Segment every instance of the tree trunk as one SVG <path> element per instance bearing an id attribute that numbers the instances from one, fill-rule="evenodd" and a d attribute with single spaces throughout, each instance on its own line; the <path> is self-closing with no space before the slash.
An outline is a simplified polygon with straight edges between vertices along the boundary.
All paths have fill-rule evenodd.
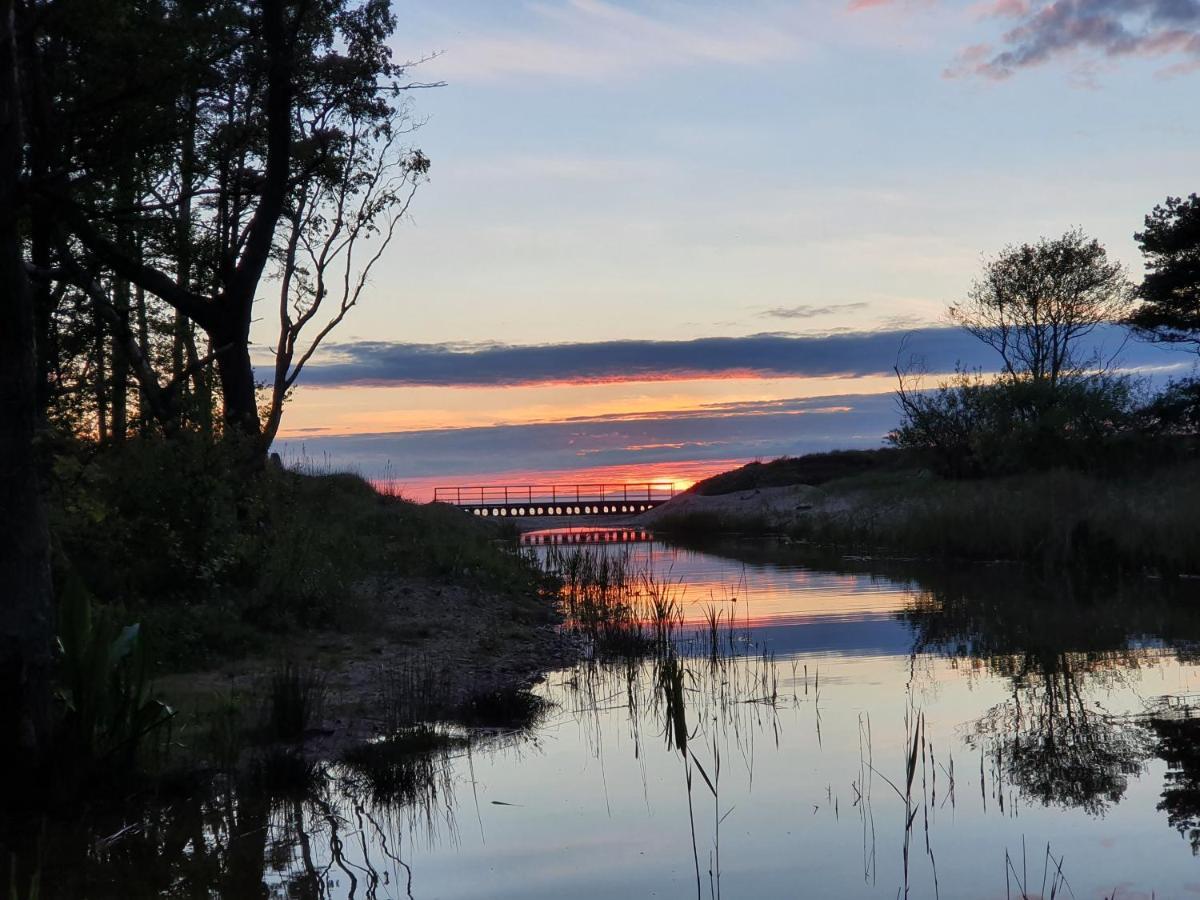
<path id="1" fill-rule="evenodd" d="M 37 363 L 33 297 L 26 273 L 18 217 L 21 206 L 19 191 L 22 151 L 19 78 L 15 34 L 15 0 L 0 0 L 0 586 L 0 708 L 5 712 L 0 718 L 0 762 L 30 761 L 46 740 L 49 727 L 49 682 L 52 629 L 52 605 L 47 522 L 40 492 L 34 444 L 37 415 Z"/>
<path id="2" fill-rule="evenodd" d="M 217 364 L 221 380 L 225 427 L 228 434 L 249 437 L 253 445 L 257 446 L 261 428 L 257 406 L 256 389 L 253 369 L 250 358 L 246 334 L 229 334 L 218 332 L 212 336 L 214 344 L 218 345 Z"/>
<path id="3" fill-rule="evenodd" d="M 96 411 L 96 423 L 97 441 L 102 444 L 106 443 L 109 435 L 107 377 L 108 367 L 105 325 L 98 313 L 94 318 L 94 330 L 93 353 L 94 369 L 92 386 Z"/>
<path id="4" fill-rule="evenodd" d="M 114 335 L 111 357 L 111 436 L 114 443 L 120 444 L 127 438 L 128 425 L 129 359 L 120 342 Z M 113 286 L 113 298 L 116 311 L 122 322 L 128 325 L 131 302 L 130 282 L 118 279 Z"/>

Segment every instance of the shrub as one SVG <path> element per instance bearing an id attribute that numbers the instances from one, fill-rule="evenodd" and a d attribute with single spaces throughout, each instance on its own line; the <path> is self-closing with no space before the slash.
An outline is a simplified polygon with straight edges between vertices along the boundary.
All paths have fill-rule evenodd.
<path id="1" fill-rule="evenodd" d="M 1125 436 L 1131 434 L 1137 425 L 1138 387 L 1129 377 L 1102 374 L 1060 379 L 1056 384 L 1019 377 L 992 381 L 979 374 L 959 371 L 955 378 L 931 391 L 911 391 L 902 385 L 899 395 L 903 419 L 888 438 L 895 447 L 924 453 L 938 472 L 951 477 L 972 477 L 1054 469 L 1059 467 L 1086 468 L 1104 463 Z"/>

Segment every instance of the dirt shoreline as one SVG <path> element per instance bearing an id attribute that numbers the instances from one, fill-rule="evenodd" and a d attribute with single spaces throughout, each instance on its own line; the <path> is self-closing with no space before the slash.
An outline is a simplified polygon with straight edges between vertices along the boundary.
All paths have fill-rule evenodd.
<path id="1" fill-rule="evenodd" d="M 431 720 L 460 725 L 460 713 L 475 698 L 532 687 L 550 672 L 570 665 L 580 657 L 579 644 L 559 628 L 560 618 L 550 596 L 515 598 L 499 592 L 424 579 L 384 576 L 361 585 L 352 603 L 352 626 L 287 632 L 261 651 L 211 669 L 166 675 L 156 679 L 155 690 L 187 722 L 233 697 L 242 698 L 249 716 L 257 715 L 267 679 L 284 658 L 317 669 L 328 681 L 321 717 L 307 732 L 301 749 L 306 758 L 329 760 L 386 732 L 385 674 L 416 662 L 431 666 L 441 686 L 430 713 Z"/>
<path id="2" fill-rule="evenodd" d="M 326 678 L 327 692 L 319 719 L 307 732 L 301 749 L 307 758 L 329 760 L 386 732 L 385 674 L 416 662 L 434 667 L 440 688 L 429 717 L 450 724 L 462 724 L 461 713 L 476 698 L 509 691 L 530 689 L 553 671 L 571 666 L 583 653 L 579 641 L 562 631 L 559 611 L 550 595 L 515 596 L 493 589 L 413 577 L 382 575 L 365 580 L 345 602 L 343 620 L 326 628 L 286 630 L 246 656 L 205 669 L 166 674 L 155 679 L 154 690 L 178 712 L 178 723 L 201 723 L 206 713 L 234 700 L 243 704 L 242 717 L 252 720 L 260 714 L 267 681 L 284 659 L 316 669 Z M 521 532 L 559 528 L 649 528 L 665 516 L 710 509 L 741 515 L 789 511 L 804 503 L 814 489 L 803 487 L 775 488 L 710 497 L 686 493 L 651 511 L 631 516 L 533 517 L 507 521 Z"/>

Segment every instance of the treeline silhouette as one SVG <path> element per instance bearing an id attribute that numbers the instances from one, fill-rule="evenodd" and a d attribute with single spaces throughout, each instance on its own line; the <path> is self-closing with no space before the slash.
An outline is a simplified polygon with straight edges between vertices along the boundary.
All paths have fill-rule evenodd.
<path id="1" fill-rule="evenodd" d="M 894 446 L 920 452 L 938 472 L 953 477 L 993 476 L 1062 467 L 1083 468 L 1146 466 L 1194 456 L 1200 427 L 1200 380 L 1174 380 L 1152 391 L 1143 380 L 1120 370 L 1122 346 L 1106 347 L 1096 339 L 1116 324 L 1128 328 L 1127 337 L 1200 347 L 1200 198 L 1193 194 L 1187 201 L 1172 198 L 1147 216 L 1145 231 L 1135 235 L 1146 258 L 1148 274 L 1136 287 L 1120 263 L 1112 262 L 1099 242 L 1074 229 L 1057 238 L 1008 247 L 987 263 L 965 300 L 950 306 L 950 318 L 997 353 L 999 376 L 963 370 L 930 389 L 921 380 L 918 359 L 896 368 L 902 422 L 888 437 Z"/>
<path id="2" fill-rule="evenodd" d="M 286 400 L 312 355 L 362 298 L 364 285 L 429 170 L 429 160 L 410 142 L 417 126 L 408 97 L 422 86 L 388 48 L 398 22 L 388 0 L 0 0 L 0 585 L 0 753 L 21 793 L 86 783 L 111 760 L 95 747 L 121 747 L 121 758 L 161 719 L 144 691 L 146 670 L 235 652 L 290 624 L 328 622 L 344 609 L 352 584 L 375 565 L 424 574 L 473 570 L 518 583 L 527 578 L 480 537 L 452 527 L 435 513 L 418 514 L 351 477 L 305 478 L 267 463 Z M 254 365 L 251 324 L 271 351 Z M 451 552 L 430 551 L 430 542 L 454 534 Z M 64 758 L 68 745 L 88 759 Z"/>

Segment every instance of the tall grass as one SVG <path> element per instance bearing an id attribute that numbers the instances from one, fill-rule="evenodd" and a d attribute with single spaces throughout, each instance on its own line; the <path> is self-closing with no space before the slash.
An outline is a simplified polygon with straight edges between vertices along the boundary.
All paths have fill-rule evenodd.
<path id="1" fill-rule="evenodd" d="M 921 555 L 950 558 L 1018 560 L 1053 569 L 1068 567 L 1107 571 L 1151 569 L 1165 575 L 1200 572 L 1200 531 L 1194 528 L 1195 509 L 1200 508 L 1200 466 L 1131 481 L 1113 482 L 1079 472 L 1061 471 L 974 482 L 931 481 L 917 492 L 866 492 L 843 512 L 819 514 L 798 520 L 792 535 L 820 542 L 880 547 Z"/>
<path id="2" fill-rule="evenodd" d="M 657 524 L 656 531 L 679 543 L 700 543 L 722 533 L 759 534 L 782 533 L 791 539 L 853 552 L 882 552 L 941 559 L 1018 561 L 1050 570 L 1064 569 L 1110 573 L 1150 571 L 1167 577 L 1200 573 L 1200 529 L 1195 528 L 1195 510 L 1200 509 L 1200 465 L 1195 462 L 1157 469 L 1149 474 L 1115 479 L 1085 472 L 1061 470 L 978 480 L 951 480 L 902 474 L 886 477 L 867 477 L 829 483 L 811 508 L 764 523 L 760 515 L 748 518 L 708 513 L 680 515 Z"/>
<path id="3" fill-rule="evenodd" d="M 315 667 L 303 665 L 285 659 L 266 679 L 263 720 L 264 734 L 270 740 L 293 743 L 301 742 L 307 733 L 320 719 L 328 692 L 328 677 Z"/>
<path id="4" fill-rule="evenodd" d="M 603 547 L 553 547 L 548 548 L 543 564 L 549 572 L 561 580 L 560 596 L 567 630 L 587 639 L 595 653 L 602 656 L 637 656 L 670 646 L 678 635 L 683 623 L 682 592 L 680 582 L 655 574 L 648 565 L 635 570 L 629 552 L 611 552 Z"/>

